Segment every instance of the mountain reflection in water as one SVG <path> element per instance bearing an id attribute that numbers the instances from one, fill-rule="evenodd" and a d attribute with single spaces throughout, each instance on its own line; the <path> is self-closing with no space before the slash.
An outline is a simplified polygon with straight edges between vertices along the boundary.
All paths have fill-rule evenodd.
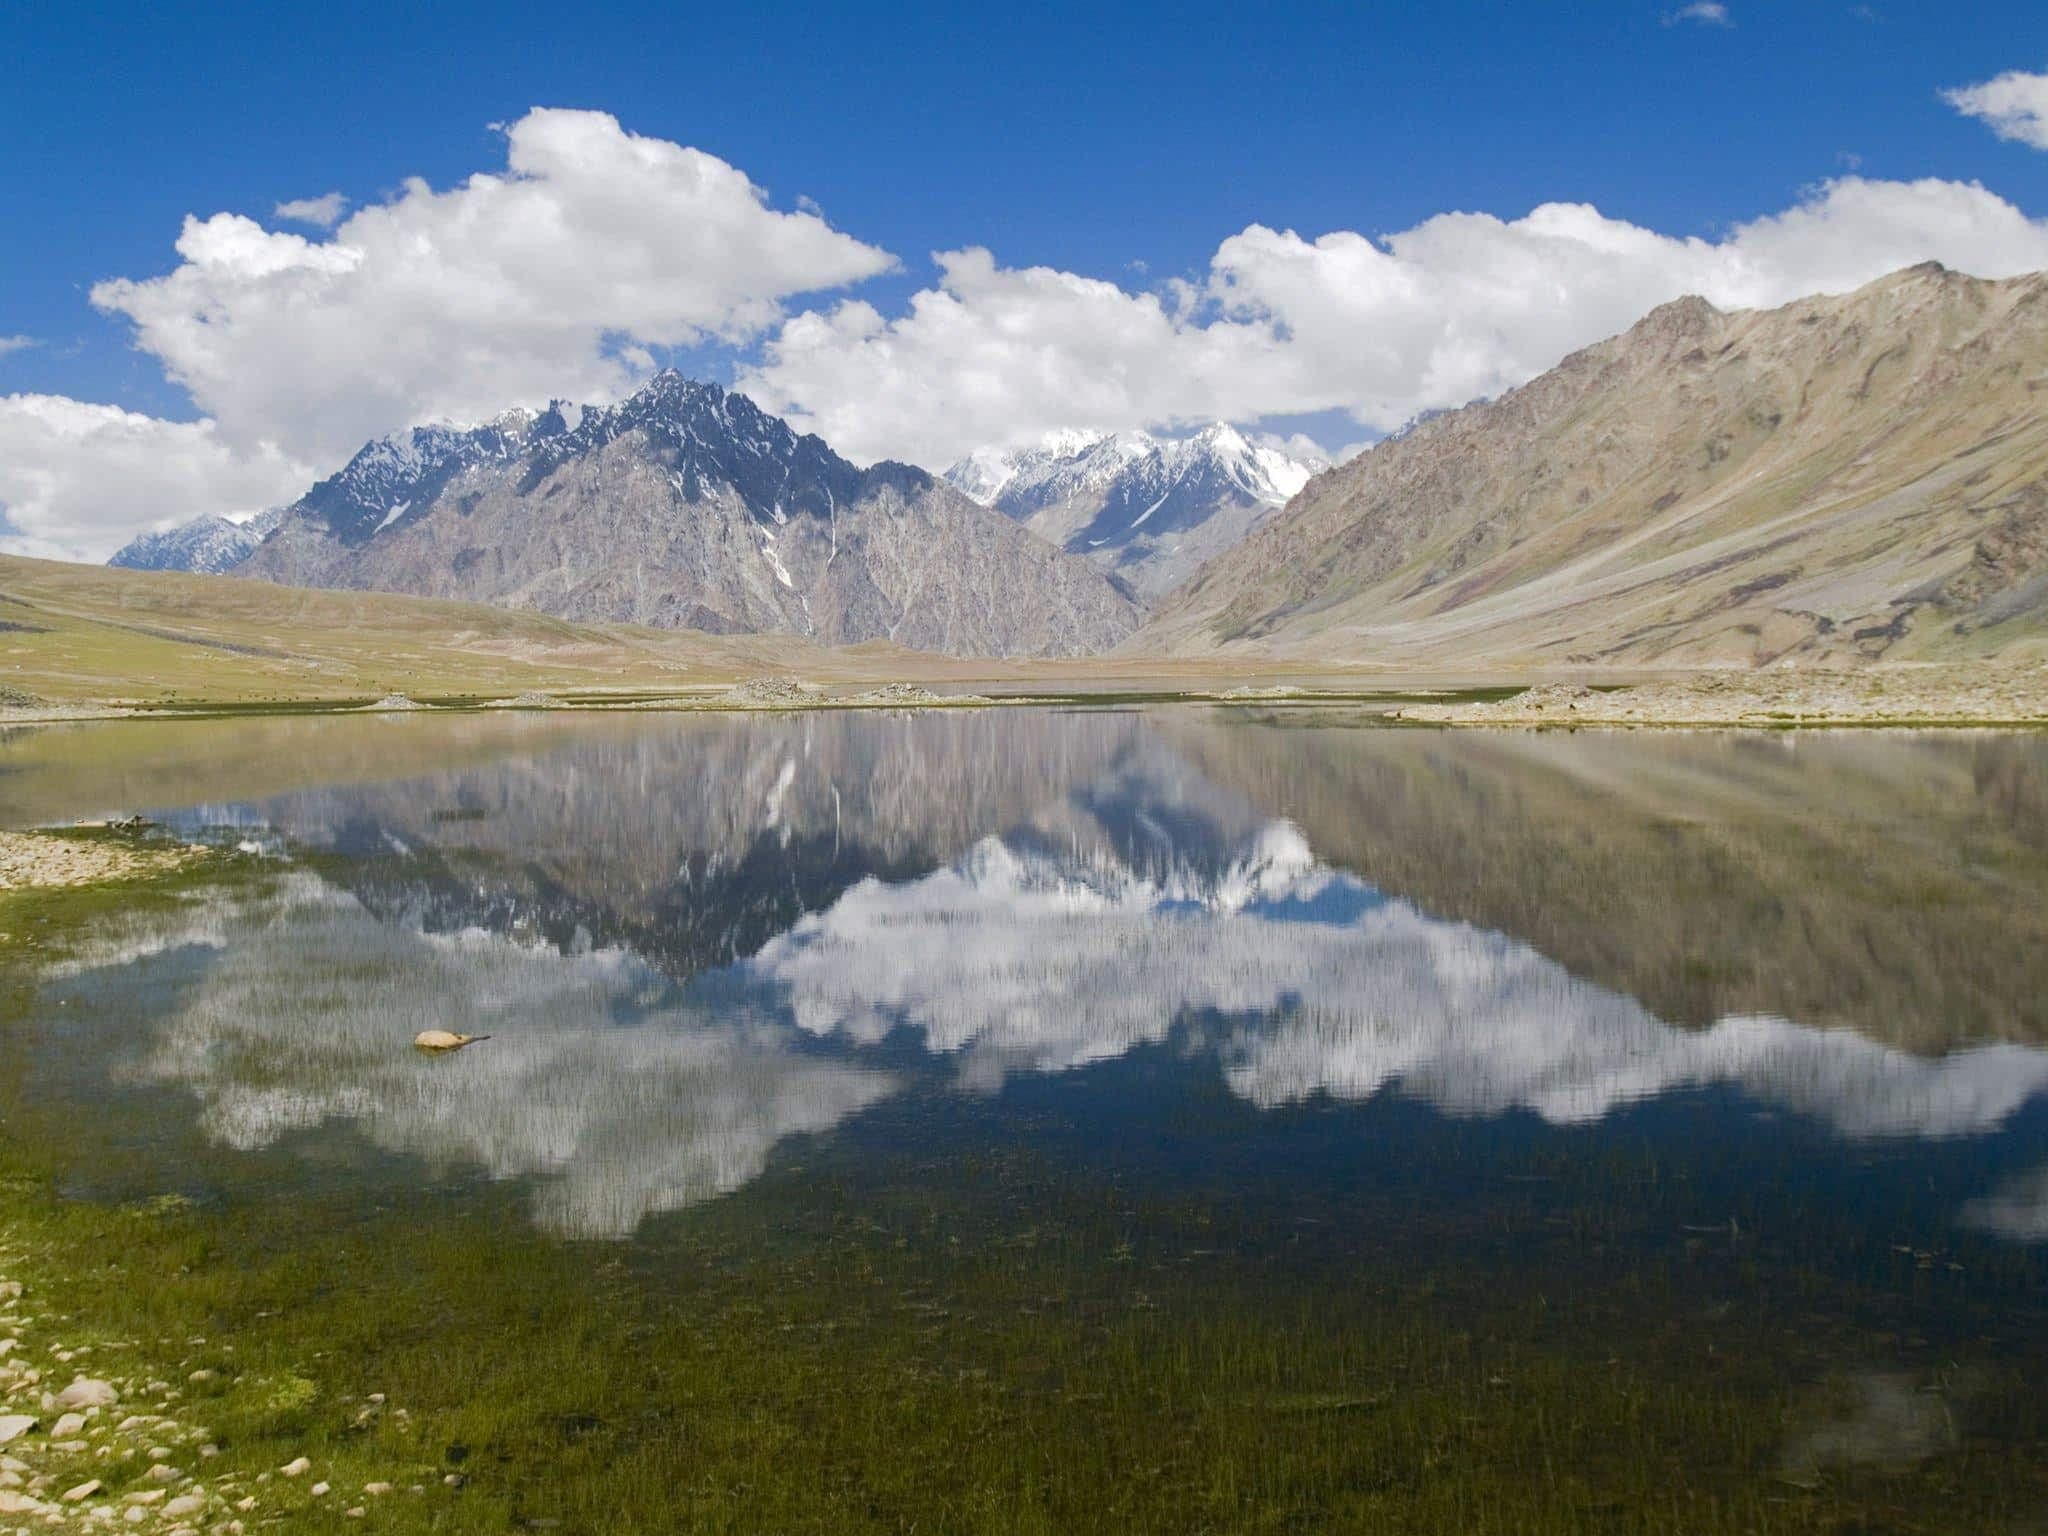
<path id="1" fill-rule="evenodd" d="M 1606 980 L 1582 977 L 1515 935 L 1432 910 L 1319 857 L 1308 826 L 1221 786 L 1197 765 L 1224 745 L 1239 779 L 1253 733 L 1099 716 L 1010 720 L 826 720 L 609 735 L 409 782 L 311 790 L 185 815 L 303 858 L 274 881 L 117 926 L 50 978 L 73 1031 L 103 1024 L 116 1080 L 191 1094 L 210 1140 L 243 1151 L 346 1125 L 387 1151 L 534 1183 L 533 1219 L 565 1237 L 624 1238 L 646 1218 L 741 1189 L 789 1138 L 826 1133 L 906 1091 L 996 1094 L 1017 1076 L 1070 1073 L 1172 1041 L 1183 1066 L 1260 1110 L 1397 1095 L 1460 1118 L 1526 1112 L 1553 1126 L 1592 1126 L 1624 1107 L 1696 1090 L 1734 1089 L 1751 1108 L 1792 1112 L 1849 1141 L 1995 1135 L 2048 1086 L 2048 1051 L 2027 1040 L 1967 1040 L 1917 1055 L 1864 1030 L 1746 1011 L 1675 1025 Z M 2020 1172 L 1969 1202 L 1963 1221 L 2018 1242 L 2048 1238 L 2048 1175 Z M 428 1060 L 402 1048 L 424 1026 L 493 1036 L 458 1056 Z M 1682 907 L 1686 891 L 1639 892 Z"/>

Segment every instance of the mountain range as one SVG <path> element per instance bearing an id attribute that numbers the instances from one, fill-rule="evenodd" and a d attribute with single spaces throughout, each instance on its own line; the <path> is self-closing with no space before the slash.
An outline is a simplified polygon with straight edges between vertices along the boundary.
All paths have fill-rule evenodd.
<path id="1" fill-rule="evenodd" d="M 832 645 L 883 639 L 917 649 L 969 655 L 1059 656 L 1103 651 L 1137 627 L 1141 609 L 1127 588 L 912 466 L 885 462 L 862 470 L 736 394 L 665 371 L 615 407 L 511 411 L 479 427 L 423 426 L 370 443 L 337 473 L 261 522 L 273 525 L 236 560 L 232 537 L 209 525 L 183 528 L 124 549 L 114 563 L 213 569 L 295 585 L 375 590 L 496 603 L 580 622 L 627 623 L 719 633 L 788 633 Z"/>
<path id="2" fill-rule="evenodd" d="M 885 462 L 863 470 L 739 396 L 668 371 L 616 406 L 512 414 L 468 431 L 432 427 L 374 444 L 296 503 L 236 573 L 298 584 L 371 588 L 522 606 L 574 621 L 628 623 L 729 633 L 791 632 L 829 645 L 888 639 L 916 649 L 979 655 L 1061 655 L 1101 651 L 1134 629 L 1140 609 L 1129 593 L 1083 562 L 1065 556 L 916 467 Z"/>
<path id="3" fill-rule="evenodd" d="M 278 507 L 239 522 L 209 513 L 167 530 L 137 536 L 106 562 L 112 567 L 144 571 L 178 571 L 212 574 L 227 572 L 247 559 L 259 543 L 282 522 L 284 510 Z"/>
<path id="4" fill-rule="evenodd" d="M 1236 545 L 1282 506 L 1329 463 L 1251 441 L 1226 423 L 1215 423 L 1189 439 L 1161 439 L 1144 432 L 1102 433 L 1070 430 L 1053 432 L 1028 449 L 981 449 L 947 469 L 945 478 L 975 501 L 1001 511 L 1054 544 L 1124 578 L 1142 597 L 1155 601 L 1181 584 L 1207 561 Z"/>
<path id="5" fill-rule="evenodd" d="M 424 426 L 377 441 L 291 506 L 238 526 L 215 517 L 134 542 L 112 563 L 148 569 L 225 570 L 280 582 L 477 600 L 587 622 L 804 637 L 826 646 L 876 640 L 968 656 L 1096 654 L 1483 668 L 1724 665 L 1958 658 L 2041 646 L 2048 626 L 2048 274 L 1985 282 L 1928 263 L 1841 296 L 1812 297 L 1775 310 L 1723 313 L 1698 297 L 1677 300 L 1502 397 L 1430 416 L 1336 468 L 1259 443 L 1222 423 L 1178 441 L 1137 433 L 1056 432 L 1029 449 L 977 451 L 939 477 L 900 463 L 860 468 L 737 395 L 666 372 L 617 406 L 512 412 L 478 427 Z"/>
<path id="6" fill-rule="evenodd" d="M 1503 397 L 1436 416 L 1311 482 L 1286 508 L 1170 597 L 1128 648 L 1138 654 L 1289 656 L 1429 665 L 1742 664 L 1970 656 L 2041 642 L 2048 627 L 2048 274 L 1985 282 L 1929 264 L 1893 274 L 1849 295 L 1808 298 L 1776 310 L 1723 313 L 1698 297 L 1678 300 Z"/>

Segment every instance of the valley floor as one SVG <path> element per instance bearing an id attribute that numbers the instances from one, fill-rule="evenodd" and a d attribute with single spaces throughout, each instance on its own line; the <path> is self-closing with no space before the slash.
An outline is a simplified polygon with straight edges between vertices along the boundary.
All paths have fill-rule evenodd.
<path id="1" fill-rule="evenodd" d="M 1570 683 L 1541 683 L 1502 699 L 1472 699 L 1405 706 L 1395 713 L 1403 721 L 1440 725 L 1521 727 L 2003 725 L 2048 724 L 2048 668 L 1986 665 L 1874 669 L 1852 672 L 1714 672 L 1653 680 L 1630 686 L 1592 686 Z"/>
<path id="2" fill-rule="evenodd" d="M 376 699 L 342 697 L 192 698 L 146 703 L 123 698 L 53 701 L 21 696 L 0 705 L 0 727 L 121 719 L 247 718 L 266 715 L 487 711 L 599 713 L 977 709 L 1010 706 L 1106 706 L 1173 701 L 1244 707 L 1347 707 L 1406 725 L 1507 728 L 2001 726 L 2048 725 L 2048 670 L 1980 666 L 1797 673 L 1718 671 L 1660 676 L 1550 678 L 1327 675 L 1272 681 L 1269 673 L 1245 679 L 1182 676 L 1158 671 L 1064 668 L 1052 675 L 1020 669 L 988 680 L 852 683 L 775 673 L 687 690 L 528 690 L 515 695 L 392 694 Z"/>
<path id="3" fill-rule="evenodd" d="M 1855 670 L 1512 669 L 1495 666 L 1374 667 L 1351 658 L 1224 656 L 988 660 L 939 656 L 880 642 L 829 650 L 792 636 L 732 636 L 567 623 L 537 614 L 382 594 L 301 589 L 236 578 L 139 573 L 0 556 L 0 727 L 92 719 L 420 709 L 735 710 L 962 707 L 1181 699 L 1243 705 L 1349 704 L 1416 724 L 1543 726 L 2048 724 L 2048 662 L 1877 663 Z"/>

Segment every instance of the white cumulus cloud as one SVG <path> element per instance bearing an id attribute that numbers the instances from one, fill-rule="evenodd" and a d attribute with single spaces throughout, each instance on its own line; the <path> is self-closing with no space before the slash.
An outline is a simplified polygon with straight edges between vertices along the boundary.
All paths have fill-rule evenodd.
<path id="1" fill-rule="evenodd" d="M 775 323 L 790 296 L 844 285 L 886 270 L 894 259 L 807 212 L 778 212 L 741 170 L 696 149 L 629 133 L 604 112 L 536 109 L 506 128 L 507 166 L 440 191 L 415 178 L 388 202 L 356 209 L 321 240 L 273 231 L 237 213 L 188 218 L 176 245 L 181 264 L 163 277 L 104 281 L 92 290 L 94 304 L 132 320 L 136 340 L 239 448 L 269 440 L 302 457 L 333 462 L 373 436 L 422 419 L 484 417 L 514 400 L 611 398 L 645 370 L 645 347 L 746 340 Z"/>
<path id="2" fill-rule="evenodd" d="M 98 283 L 93 303 L 132 322 L 134 341 L 192 396 L 199 423 L 155 421 L 110 408 L 29 396 L 6 406 L 8 461 L 0 475 L 11 548 L 98 554 L 176 516 L 287 500 L 370 438 L 426 419 L 482 419 L 513 403 L 617 397 L 650 370 L 656 349 L 717 343 L 743 349 L 738 386 L 857 459 L 903 458 L 938 468 L 980 445 L 1023 445 L 1058 427 L 1182 429 L 1220 419 L 1250 425 L 1342 412 L 1364 437 L 1517 385 L 1666 300 L 1696 292 L 1725 307 L 1774 304 L 1813 292 L 1838 292 L 1927 258 L 1987 277 L 2048 267 L 2048 226 L 1974 182 L 1841 179 L 1816 187 L 1789 208 L 1707 238 L 1668 235 L 1571 203 L 1543 204 L 1519 219 L 1452 211 L 1386 237 L 1340 229 L 1313 237 L 1255 224 L 1227 237 L 1191 279 L 1138 287 L 1048 267 L 1009 268 L 983 248 L 938 253 L 936 279 L 891 313 L 860 297 L 818 298 L 893 268 L 890 253 L 834 228 L 808 199 L 781 210 L 739 169 L 703 151 L 630 133 L 604 112 L 536 109 L 505 128 L 506 165 L 440 190 L 414 179 L 385 201 L 351 209 L 337 192 L 278 205 L 297 233 L 230 212 L 186 219 L 168 273 Z M 163 475 L 143 485 L 132 471 L 152 442 L 166 455 Z M 119 451 L 79 452 L 88 428 Z"/>
<path id="3" fill-rule="evenodd" d="M 1983 83 L 1942 91 L 1942 98 L 1960 113 L 1985 122 L 1999 138 L 2024 144 L 2036 149 L 2048 150 L 2048 73 L 2029 73 L 2014 69 Z"/>
<path id="4" fill-rule="evenodd" d="M 1075 421 L 1106 429 L 1177 426 L 1342 410 L 1370 431 L 1388 432 L 1425 410 L 1455 407 L 1525 382 L 1576 349 L 1624 329 L 1657 304 L 1694 292 L 1724 307 L 1770 306 L 1816 292 L 1845 292 L 1901 267 L 1932 259 L 1984 277 L 2048 268 L 2048 226 L 1977 184 L 1937 180 L 1897 182 L 1848 177 L 1824 184 L 1787 210 L 1737 226 L 1718 239 L 1672 236 L 1606 216 L 1587 204 L 1545 204 L 1519 219 L 1449 212 L 1381 240 L 1343 230 L 1312 238 L 1255 224 L 1221 242 L 1200 278 L 1152 293 L 1045 267 L 1006 268 L 982 248 L 937 253 L 938 278 L 893 319 L 858 298 L 791 318 L 739 378 L 740 387 L 857 458 L 900 457 L 937 467 L 985 444 L 1020 445 Z"/>
<path id="5" fill-rule="evenodd" d="M 516 402 L 616 397 L 653 366 L 648 347 L 747 341 L 780 320 L 788 298 L 869 278 L 893 265 L 890 254 L 834 230 L 816 211 L 778 212 L 741 170 L 696 149 L 628 133 L 606 113 L 536 109 L 505 129 L 507 165 L 442 191 L 412 179 L 390 201 L 353 210 L 339 192 L 278 204 L 275 217 L 332 232 L 308 238 L 232 213 L 187 218 L 176 243 L 179 265 L 161 277 L 102 281 L 91 292 L 96 306 L 132 321 L 135 342 L 189 392 L 203 419 L 177 423 L 54 396 L 19 396 L 0 404 L 0 549 L 99 560 L 133 535 L 204 512 L 244 512 L 293 498 L 372 437 L 427 419 L 480 419 Z M 7 338 L 0 353 L 30 342 Z"/>
<path id="6" fill-rule="evenodd" d="M 39 344 L 36 338 L 23 334 L 0 335 L 0 356 L 28 349 Z"/>
<path id="7" fill-rule="evenodd" d="M 58 396 L 18 394 L 0 397 L 0 552 L 56 559 L 103 560 L 139 531 L 166 527 L 204 513 L 253 512 L 294 498 L 310 480 L 310 471 L 268 444 L 245 450 L 228 447 L 212 422 L 182 423 Z"/>
<path id="8" fill-rule="evenodd" d="M 274 212 L 276 217 L 329 230 L 339 222 L 350 205 L 349 199 L 340 193 L 333 191 L 313 197 L 283 201 L 275 205 Z"/>

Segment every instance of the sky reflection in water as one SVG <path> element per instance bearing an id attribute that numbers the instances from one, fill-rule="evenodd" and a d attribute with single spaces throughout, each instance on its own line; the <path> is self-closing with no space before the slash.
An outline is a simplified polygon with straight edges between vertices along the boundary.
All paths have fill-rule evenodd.
<path id="1" fill-rule="evenodd" d="M 1512 934 L 1435 913 L 1319 856 L 1307 827 L 1202 773 L 1220 737 L 1135 722 L 1034 717 L 973 723 L 850 719 L 561 742 L 470 769 L 184 812 L 187 825 L 230 825 L 288 856 L 273 887 L 218 896 L 105 933 L 49 982 L 70 1031 L 104 1028 L 116 1081 L 188 1094 L 216 1145 L 255 1151 L 322 1128 L 352 1127 L 383 1150 L 533 1183 L 533 1220 L 565 1237 L 625 1238 L 647 1218 L 742 1189 L 788 1138 L 828 1132 L 906 1091 L 992 1096 L 1020 1077 L 1077 1072 L 1177 1041 L 1184 1081 L 1217 1083 L 1262 1112 L 1313 1102 L 1417 1101 L 1448 1117 L 1531 1115 L 1551 1127 L 1594 1127 L 1629 1106 L 1701 1090 L 1734 1090 L 1733 1113 L 1790 1112 L 1847 1144 L 1995 1137 L 2048 1088 L 2048 1051 L 2028 1042 L 1959 1040 L 1917 1055 L 1864 1030 L 1747 1010 L 1673 1024 L 1616 987 L 1582 977 Z M 1958 1212 L 1963 1223 L 2018 1243 L 2048 1239 L 2048 1170 L 2017 1166 Z M 458 1056 L 424 1059 L 404 1047 L 425 1026 L 493 1036 Z M 1687 891 L 1646 882 L 1644 900 L 1684 905 Z M 991 754 L 1028 736 L 1031 747 L 991 770 Z M 1630 746 L 1618 742 L 1606 772 L 1627 772 Z M 1290 752 L 1287 732 L 1271 732 L 1259 751 Z"/>

